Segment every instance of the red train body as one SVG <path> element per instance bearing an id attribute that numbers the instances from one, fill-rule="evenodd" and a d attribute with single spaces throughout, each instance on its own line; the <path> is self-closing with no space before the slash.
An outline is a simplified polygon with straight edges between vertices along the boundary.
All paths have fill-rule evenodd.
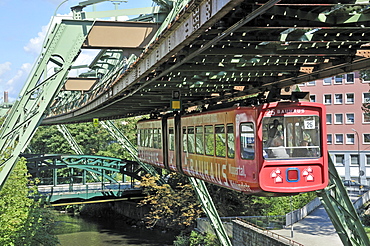
<path id="1" fill-rule="evenodd" d="M 326 113 L 323 105 L 309 102 L 276 102 L 253 107 L 236 107 L 186 115 L 179 117 L 164 118 L 160 120 L 146 120 L 138 122 L 138 147 L 140 160 L 146 163 L 207 181 L 214 184 L 250 194 L 267 195 L 285 195 L 323 189 L 328 185 L 328 158 L 327 153 L 325 119 Z"/>

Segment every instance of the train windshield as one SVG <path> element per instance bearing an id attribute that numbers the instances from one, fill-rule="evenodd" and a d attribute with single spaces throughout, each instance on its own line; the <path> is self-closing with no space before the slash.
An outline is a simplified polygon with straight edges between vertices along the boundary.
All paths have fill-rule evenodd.
<path id="1" fill-rule="evenodd" d="M 321 156 L 321 149 L 319 117 L 317 116 L 281 116 L 277 117 L 265 117 L 263 120 L 263 156 L 267 159 L 281 159 L 304 158 L 316 158 Z"/>

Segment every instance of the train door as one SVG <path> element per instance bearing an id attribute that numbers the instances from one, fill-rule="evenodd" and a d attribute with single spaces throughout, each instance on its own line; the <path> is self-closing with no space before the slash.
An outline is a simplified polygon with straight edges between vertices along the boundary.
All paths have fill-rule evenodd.
<path id="1" fill-rule="evenodd" d="M 237 175 L 237 179 L 243 192 L 256 192 L 260 191 L 258 183 L 259 158 L 257 150 L 259 145 L 257 138 L 256 114 L 255 110 L 248 108 L 242 108 L 242 110 L 238 111 L 235 122 L 236 126 L 236 137 L 237 139 L 236 144 L 237 148 L 236 155 L 236 162 L 234 168 L 238 170 Z"/>

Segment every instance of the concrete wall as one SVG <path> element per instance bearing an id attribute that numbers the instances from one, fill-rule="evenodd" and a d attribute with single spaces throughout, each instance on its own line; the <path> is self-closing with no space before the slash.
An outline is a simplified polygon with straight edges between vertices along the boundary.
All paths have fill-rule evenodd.
<path id="1" fill-rule="evenodd" d="M 290 239 L 265 229 L 257 227 L 252 224 L 247 222 L 240 219 L 234 219 L 230 222 L 223 222 L 224 227 L 228 236 L 232 239 L 232 245 L 239 246 L 276 246 L 289 245 L 302 246 L 302 245 Z M 207 218 L 198 218 L 197 221 L 197 229 L 201 232 L 214 233 L 212 228 Z"/>
<path id="2" fill-rule="evenodd" d="M 116 213 L 132 219 L 139 220 L 140 220 L 149 212 L 149 208 L 146 206 L 138 206 L 138 203 L 134 202 L 124 201 L 120 202 L 116 202 L 112 203 L 113 209 Z"/>
<path id="3" fill-rule="evenodd" d="M 290 225 L 297 222 L 305 217 L 315 209 L 321 205 L 322 204 L 319 198 L 317 197 L 300 209 L 294 210 L 294 211 L 287 214 L 286 215 L 286 226 Z"/>
<path id="4" fill-rule="evenodd" d="M 248 223 L 238 220 L 233 220 L 233 231 L 232 244 L 236 246 L 267 246 L 265 245 L 274 246 L 285 246 L 287 245 L 304 246 L 288 238 L 284 237 L 265 229 L 255 227 Z"/>

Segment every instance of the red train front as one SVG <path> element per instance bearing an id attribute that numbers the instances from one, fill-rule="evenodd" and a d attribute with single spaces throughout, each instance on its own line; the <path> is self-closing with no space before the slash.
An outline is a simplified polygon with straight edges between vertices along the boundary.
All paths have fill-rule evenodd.
<path id="1" fill-rule="evenodd" d="M 328 173 L 325 122 L 325 108 L 321 104 L 306 102 L 280 102 L 251 107 L 236 107 L 205 112 L 159 120 L 142 121 L 138 123 L 139 158 L 144 162 L 201 179 L 211 183 L 242 192 L 263 195 L 280 195 L 312 191 L 325 188 L 328 183 Z"/>

